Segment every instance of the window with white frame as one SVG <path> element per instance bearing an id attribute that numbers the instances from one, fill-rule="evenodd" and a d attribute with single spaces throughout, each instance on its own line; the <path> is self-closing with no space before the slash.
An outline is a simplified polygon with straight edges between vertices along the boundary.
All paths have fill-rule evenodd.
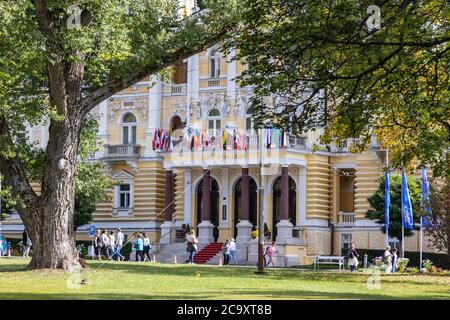
<path id="1" fill-rule="evenodd" d="M 219 135 L 219 131 L 221 128 L 221 116 L 220 111 L 216 109 L 213 109 L 209 112 L 208 117 L 208 127 L 209 131 L 212 136 L 217 136 Z"/>
<path id="2" fill-rule="evenodd" d="M 343 234 L 345 233 L 341 234 L 341 251 L 344 252 L 348 251 L 350 249 L 352 242 L 352 234 Z"/>
<path id="3" fill-rule="evenodd" d="M 396 238 L 389 238 L 389 245 L 391 249 L 395 249 L 399 250 L 400 248 L 400 241 Z"/>
<path id="4" fill-rule="evenodd" d="M 210 55 L 210 78 L 219 78 L 220 76 L 220 69 L 221 57 L 219 49 L 216 49 L 212 51 Z"/>
<path id="5" fill-rule="evenodd" d="M 136 143 L 137 121 L 135 116 L 131 113 L 126 113 L 128 114 L 125 114 L 122 120 L 122 144 L 136 144 Z"/>
<path id="6" fill-rule="evenodd" d="M 248 110 L 247 109 L 246 116 L 246 128 L 245 126 L 246 132 L 249 132 L 250 134 L 254 134 L 255 129 L 254 124 L 254 120 L 253 120 L 251 112 Z"/>
<path id="7" fill-rule="evenodd" d="M 131 206 L 131 185 L 126 183 L 124 184 L 120 184 L 119 186 L 119 190 L 118 201 L 119 199 L 118 207 L 121 208 L 130 208 Z"/>

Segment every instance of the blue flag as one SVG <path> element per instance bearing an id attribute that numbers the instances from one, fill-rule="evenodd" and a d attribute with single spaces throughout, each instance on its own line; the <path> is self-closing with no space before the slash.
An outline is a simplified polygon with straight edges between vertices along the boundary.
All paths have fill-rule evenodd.
<path id="1" fill-rule="evenodd" d="M 386 234 L 388 234 L 389 222 L 389 217 L 390 197 L 390 181 L 389 174 L 388 170 L 385 174 L 385 226 Z"/>
<path id="2" fill-rule="evenodd" d="M 429 192 L 429 186 L 426 173 L 425 167 L 422 167 L 421 172 L 421 204 L 422 208 L 425 212 L 425 214 L 421 216 L 422 222 L 422 226 L 425 228 L 431 228 L 432 226 L 432 213 L 430 205 Z"/>
<path id="3" fill-rule="evenodd" d="M 411 201 L 408 189 L 406 176 L 405 172 L 402 172 L 402 221 L 403 227 L 407 230 L 412 230 L 413 228 L 413 213 L 412 208 Z"/>

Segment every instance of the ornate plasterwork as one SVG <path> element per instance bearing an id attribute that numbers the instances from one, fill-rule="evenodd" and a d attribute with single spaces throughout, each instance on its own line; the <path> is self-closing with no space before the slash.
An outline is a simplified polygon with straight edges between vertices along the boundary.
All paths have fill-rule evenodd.
<path id="1" fill-rule="evenodd" d="M 222 117 L 226 117 L 229 113 L 231 104 L 229 102 L 225 93 L 219 95 L 210 93 L 206 95 L 201 95 L 199 99 L 197 108 L 195 108 L 196 114 L 198 118 L 207 119 L 209 112 L 213 109 L 218 109 Z"/>
<path id="2" fill-rule="evenodd" d="M 235 112 L 236 116 L 241 117 L 245 117 L 248 109 L 250 106 L 250 100 L 251 96 L 249 92 L 244 92 L 240 94 L 239 94 L 236 100 L 236 105 Z"/>
<path id="3" fill-rule="evenodd" d="M 148 103 L 146 99 L 134 99 L 134 106 L 124 106 L 122 99 L 112 99 L 109 103 L 109 107 L 108 118 L 110 122 L 113 122 L 116 118 L 118 114 L 122 114 L 126 112 L 131 112 L 136 113 L 140 115 L 140 120 L 145 122 L 148 118 Z"/>
<path id="4" fill-rule="evenodd" d="M 174 116 L 179 116 L 182 120 L 182 121 L 186 122 L 187 118 L 187 104 L 185 100 L 177 100 L 174 104 L 174 110 L 168 120 L 169 125 L 171 120 Z"/>

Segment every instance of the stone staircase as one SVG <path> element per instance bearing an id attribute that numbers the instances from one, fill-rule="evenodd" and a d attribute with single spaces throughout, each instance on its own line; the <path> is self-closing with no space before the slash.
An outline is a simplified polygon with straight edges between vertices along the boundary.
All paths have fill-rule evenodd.
<path id="1" fill-rule="evenodd" d="M 156 254 L 156 261 L 162 263 L 173 263 L 174 259 L 174 256 L 176 256 L 178 265 L 179 264 L 187 263 L 189 255 L 185 248 L 185 243 L 175 243 L 168 245 L 160 245 L 159 250 Z M 221 256 L 221 251 L 222 243 L 211 243 L 207 245 L 199 245 L 199 250 L 194 257 L 194 263 L 199 264 L 218 264 Z"/>
<path id="2" fill-rule="evenodd" d="M 202 249 L 197 252 L 194 257 L 194 263 L 199 264 L 206 264 L 209 262 L 214 263 L 216 260 L 212 259 L 219 255 L 219 259 L 220 259 L 220 255 L 223 243 L 215 242 L 214 242 L 207 245 Z M 218 263 L 218 259 L 217 259 L 217 263 Z"/>

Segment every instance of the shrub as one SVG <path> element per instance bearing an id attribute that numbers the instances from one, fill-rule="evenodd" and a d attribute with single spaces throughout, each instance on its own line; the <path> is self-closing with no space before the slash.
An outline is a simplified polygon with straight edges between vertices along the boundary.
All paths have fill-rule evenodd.
<path id="1" fill-rule="evenodd" d="M 405 271 L 407 266 L 409 262 L 409 259 L 407 258 L 399 258 L 398 261 L 398 270 L 399 272 L 403 272 Z"/>

